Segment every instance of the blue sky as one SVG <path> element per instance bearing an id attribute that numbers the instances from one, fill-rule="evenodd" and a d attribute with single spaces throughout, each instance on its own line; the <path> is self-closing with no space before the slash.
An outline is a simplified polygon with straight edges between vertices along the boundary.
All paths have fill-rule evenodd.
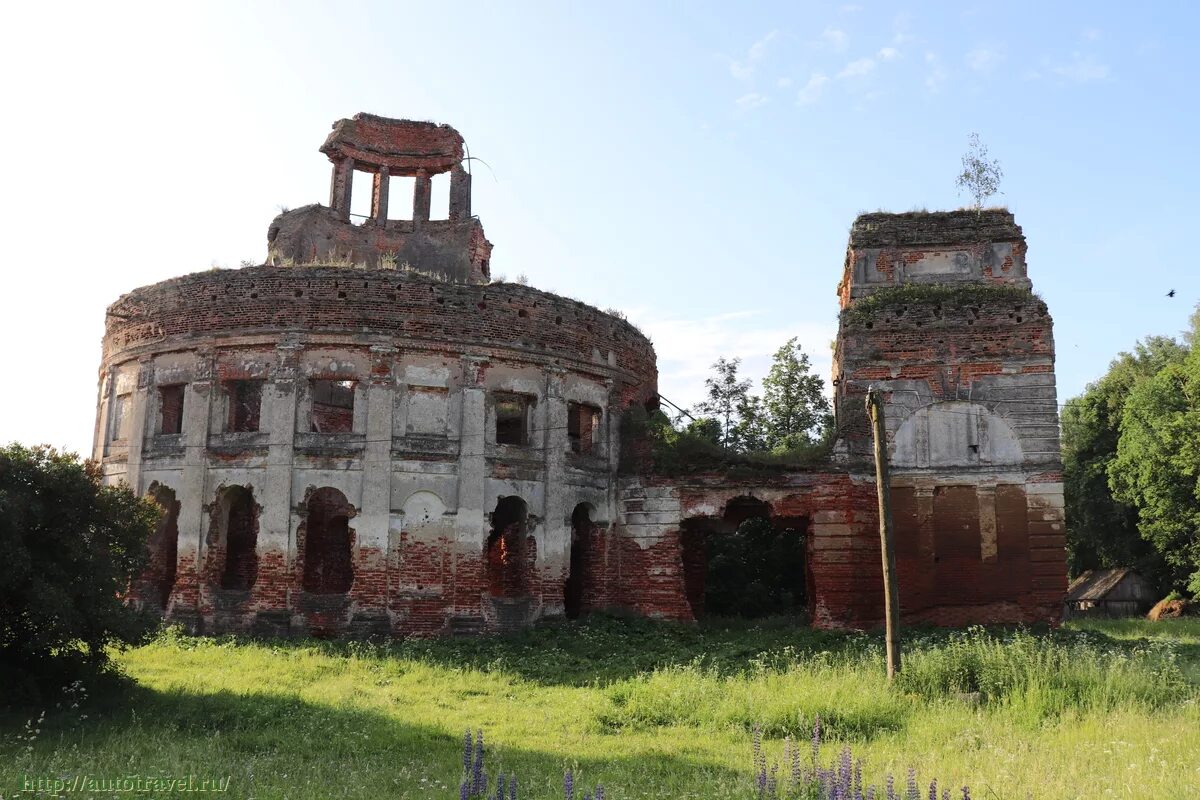
<path id="1" fill-rule="evenodd" d="M 970 132 L 977 132 L 1005 169 L 1002 198 L 1027 233 L 1030 276 L 1055 316 L 1060 403 L 1077 393 L 1141 336 L 1181 332 L 1200 295 L 1200 276 L 1189 255 L 1197 184 L 1197 73 L 1191 41 L 1200 13 L 1183 3 L 611 4 L 285 4 L 21 5 L 10 11 L 0 65 L 4 104 L 6 288 L 0 318 L 9 375 L 0 403 L 0 440 L 46 441 L 86 452 L 90 446 L 104 307 L 130 288 L 185 273 L 265 257 L 265 229 L 279 207 L 327 201 L 329 163 L 317 150 L 333 120 L 361 111 L 451 123 L 492 170 L 476 167 L 474 207 L 494 244 L 493 273 L 625 312 L 657 343 L 663 395 L 682 404 L 698 401 L 708 366 L 719 355 L 742 356 L 747 377 L 761 377 L 774 349 L 798 335 L 824 378 L 836 325 L 836 295 L 849 225 L 859 211 L 955 208 L 965 203 L 954 182 Z"/>

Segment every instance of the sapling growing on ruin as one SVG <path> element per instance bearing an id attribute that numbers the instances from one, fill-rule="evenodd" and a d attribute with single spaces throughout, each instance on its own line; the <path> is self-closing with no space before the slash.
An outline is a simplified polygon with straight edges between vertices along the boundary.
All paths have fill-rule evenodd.
<path id="1" fill-rule="evenodd" d="M 962 171 L 955 181 L 960 190 L 966 189 L 974 199 L 973 208 L 977 211 L 981 210 L 986 200 L 996 194 L 1001 193 L 998 187 L 1003 177 L 1003 172 L 998 160 L 988 158 L 988 149 L 981 141 L 978 133 L 971 133 L 968 139 L 969 145 L 968 150 L 962 157 Z"/>

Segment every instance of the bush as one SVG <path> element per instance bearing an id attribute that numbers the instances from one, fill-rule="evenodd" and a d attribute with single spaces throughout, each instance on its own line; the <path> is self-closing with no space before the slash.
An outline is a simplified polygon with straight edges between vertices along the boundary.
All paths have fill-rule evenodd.
<path id="1" fill-rule="evenodd" d="M 136 497 L 128 488 L 102 486 L 99 466 L 45 446 L 29 448 L 14 443 L 0 449 L 0 609 L 0 681 L 5 687 L 5 701 L 13 705 L 38 701 L 43 690 L 63 687 L 82 673 L 102 670 L 107 665 L 108 646 L 138 643 L 150 627 L 146 618 L 123 605 L 120 596 L 144 565 L 147 540 L 159 519 L 159 507 L 149 500 Z"/>

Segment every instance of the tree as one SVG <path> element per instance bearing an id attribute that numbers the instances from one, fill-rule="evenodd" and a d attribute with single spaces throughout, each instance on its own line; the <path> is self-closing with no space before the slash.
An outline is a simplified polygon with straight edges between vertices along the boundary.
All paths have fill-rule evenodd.
<path id="1" fill-rule="evenodd" d="M 1101 379 L 1088 385 L 1083 394 L 1068 401 L 1062 412 L 1062 446 L 1066 505 L 1068 557 L 1071 574 L 1076 575 L 1087 569 L 1132 566 L 1166 591 L 1172 583 L 1165 560 L 1152 543 L 1143 538 L 1139 531 L 1137 509 L 1115 498 L 1109 484 L 1109 467 L 1116 457 L 1124 406 L 1135 386 L 1154 375 L 1169 364 L 1183 362 L 1188 350 L 1168 337 L 1150 337 L 1136 345 L 1132 353 L 1121 353 Z"/>
<path id="2" fill-rule="evenodd" d="M 751 381 L 738 379 L 738 370 L 741 362 L 740 358 L 727 359 L 721 356 L 713 365 L 715 375 L 705 380 L 708 399 L 695 407 L 699 413 L 713 417 L 720 426 L 720 444 L 727 450 L 732 449 L 736 442 L 736 426 L 740 418 L 739 411 L 749 403 L 749 389 Z"/>
<path id="3" fill-rule="evenodd" d="M 0 681 L 10 702 L 36 701 L 40 689 L 60 687 L 86 669 L 98 670 L 106 666 L 109 646 L 136 643 L 148 629 L 148 620 L 122 603 L 120 595 L 141 570 L 145 560 L 146 543 L 162 512 L 151 500 L 135 496 L 128 488 L 102 486 L 100 466 L 44 446 L 32 448 L 12 444 L 0 449 L 0 609 Z"/>
<path id="4" fill-rule="evenodd" d="M 1168 564 L 1172 589 L 1200 589 L 1200 348 L 1193 347 L 1183 363 L 1171 363 L 1132 389 L 1122 412 L 1117 455 L 1107 468 L 1114 498 L 1137 508 L 1140 533 L 1152 543 Z"/>
<path id="5" fill-rule="evenodd" d="M 803 351 L 795 336 L 775 352 L 772 365 L 763 381 L 764 449 L 781 452 L 812 444 L 832 422 L 829 402 L 824 393 L 824 382 L 811 372 L 810 358 Z"/>
<path id="6" fill-rule="evenodd" d="M 956 182 L 960 190 L 965 189 L 971 194 L 974 200 L 973 208 L 979 211 L 989 197 L 999 192 L 999 184 L 1004 175 L 998 160 L 989 160 L 987 147 L 981 141 L 978 133 L 971 133 L 968 138 L 968 151 L 962 157 L 963 170 L 959 175 Z"/>

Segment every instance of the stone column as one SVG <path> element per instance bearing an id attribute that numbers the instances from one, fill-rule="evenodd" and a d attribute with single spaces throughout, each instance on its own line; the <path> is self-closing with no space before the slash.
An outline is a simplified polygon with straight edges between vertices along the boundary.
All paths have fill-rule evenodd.
<path id="1" fill-rule="evenodd" d="M 348 222 L 350 213 L 354 165 L 354 159 L 346 157 L 334 162 L 331 183 L 330 208 L 336 211 L 340 219 Z"/>
<path id="2" fill-rule="evenodd" d="M 255 494 L 256 500 L 262 507 L 257 541 L 258 575 L 253 589 L 252 602 L 257 611 L 254 627 L 259 633 L 280 635 L 288 633 L 291 577 L 295 554 L 292 527 L 293 486 L 291 476 L 293 457 L 301 343 L 294 339 L 284 339 L 276 345 L 276 363 L 263 387 L 260 412 L 260 430 L 267 434 L 267 462 L 262 481 Z"/>
<path id="3" fill-rule="evenodd" d="M 452 170 L 449 197 L 449 220 L 459 220 L 469 218 L 471 214 L 471 174 L 464 170 L 461 164 L 456 164 Z"/>
<path id="4" fill-rule="evenodd" d="M 389 344 L 378 344 L 371 347 L 371 368 L 366 390 L 366 440 L 363 464 L 363 486 L 360 512 L 355 519 L 358 549 L 355 565 L 354 592 L 358 607 L 351 625 L 356 634 L 391 633 L 387 615 L 387 562 L 391 507 L 391 452 L 395 382 L 393 372 L 397 349 Z"/>
<path id="5" fill-rule="evenodd" d="M 198 626 L 203 608 L 204 563 L 207 553 L 205 540 L 209 521 L 205 511 L 207 484 L 207 442 L 209 431 L 211 396 L 213 390 L 214 358 L 211 349 L 198 350 L 194 379 L 185 392 L 182 425 L 184 448 L 184 460 L 178 498 L 179 502 L 176 587 L 173 591 L 172 615 L 186 625 Z"/>
<path id="6" fill-rule="evenodd" d="M 426 170 L 420 169 L 416 173 L 415 183 L 413 213 L 413 221 L 417 224 L 428 221 L 430 217 L 431 195 L 431 178 Z"/>
<path id="7" fill-rule="evenodd" d="M 485 495 L 487 477 L 486 402 L 485 373 L 486 361 L 484 357 L 467 355 L 462 358 L 462 393 L 456 522 L 455 603 L 461 610 L 479 613 L 480 593 L 483 587 L 483 549 L 487 534 L 486 516 L 494 508 L 495 498 L 489 503 Z M 462 570 L 473 570 L 473 575 L 460 574 Z"/>
<path id="8" fill-rule="evenodd" d="M 387 221 L 390 179 L 388 167 L 382 165 L 373 176 L 372 207 L 372 216 L 376 222 L 382 225 Z"/>
<path id="9" fill-rule="evenodd" d="M 569 518 L 573 507 L 565 489 L 565 464 L 567 445 L 567 404 L 563 397 L 563 382 L 564 370 L 558 367 L 546 367 L 544 434 L 541 438 L 545 467 L 544 500 L 542 535 L 539 542 L 537 573 L 539 578 L 544 614 L 559 616 L 564 614 L 562 584 L 567 575 L 571 534 Z"/>
<path id="10" fill-rule="evenodd" d="M 138 495 L 142 494 L 141 477 L 142 456 L 147 436 L 153 436 L 156 428 L 153 416 L 158 409 L 155 394 L 154 368 L 150 356 L 142 356 L 139 360 L 135 391 L 131 395 L 129 412 L 130 418 L 130 426 L 127 438 L 127 458 L 125 479 L 133 492 Z"/>

